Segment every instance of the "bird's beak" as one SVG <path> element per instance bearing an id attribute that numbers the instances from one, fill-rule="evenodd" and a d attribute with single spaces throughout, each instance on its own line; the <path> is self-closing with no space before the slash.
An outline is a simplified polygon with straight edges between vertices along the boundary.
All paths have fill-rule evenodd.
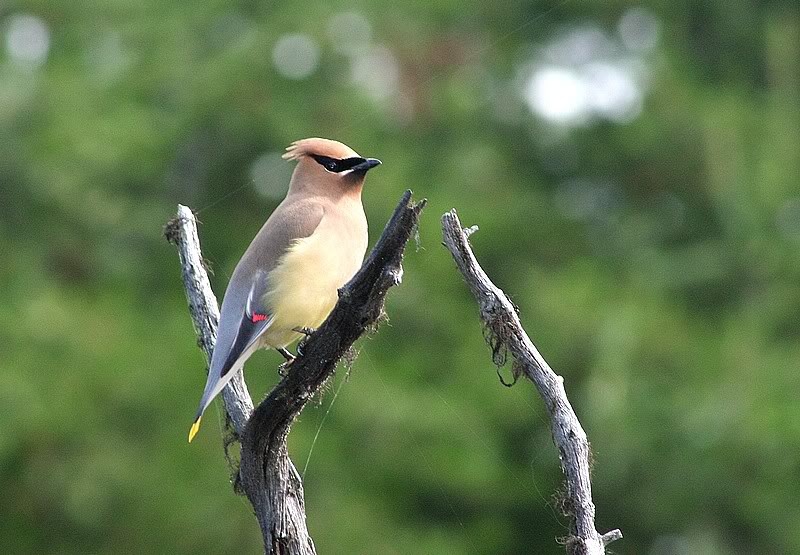
<path id="1" fill-rule="evenodd" d="M 365 173 L 369 170 L 381 164 L 380 160 L 372 158 L 367 158 L 362 162 L 352 168 L 353 173 Z"/>

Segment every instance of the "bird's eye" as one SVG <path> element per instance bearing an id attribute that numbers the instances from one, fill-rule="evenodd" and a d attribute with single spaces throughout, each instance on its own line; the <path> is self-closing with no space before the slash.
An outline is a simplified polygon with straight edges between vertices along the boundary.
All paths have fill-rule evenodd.
<path id="1" fill-rule="evenodd" d="M 329 171 L 333 171 L 336 170 L 337 166 L 336 162 L 332 161 L 330 162 L 328 162 L 325 166 Z"/>

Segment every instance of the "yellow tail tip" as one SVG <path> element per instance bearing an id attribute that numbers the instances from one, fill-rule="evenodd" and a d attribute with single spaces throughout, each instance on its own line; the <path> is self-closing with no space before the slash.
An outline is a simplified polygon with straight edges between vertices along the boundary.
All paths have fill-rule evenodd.
<path id="1" fill-rule="evenodd" d="M 198 417 L 191 427 L 188 438 L 189 443 L 191 443 L 193 439 L 199 430 L 202 417 Z"/>

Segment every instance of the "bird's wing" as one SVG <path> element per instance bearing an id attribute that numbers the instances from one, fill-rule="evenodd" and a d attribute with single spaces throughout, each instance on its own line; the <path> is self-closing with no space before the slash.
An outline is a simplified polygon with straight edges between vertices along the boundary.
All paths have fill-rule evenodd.
<path id="1" fill-rule="evenodd" d="M 312 200 L 303 200 L 292 202 L 286 200 L 273 213 L 254 239 L 237 266 L 226 291 L 221 313 L 218 339 L 212 359 L 211 369 L 219 378 L 224 378 L 242 355 L 253 346 L 254 342 L 271 325 L 272 309 L 265 304 L 265 297 L 270 288 L 269 275 L 295 241 L 312 235 L 322 220 L 325 210 L 321 204 Z"/>
<path id="2" fill-rule="evenodd" d="M 264 300 L 268 289 L 267 272 L 259 269 L 254 274 L 244 306 L 241 312 L 237 331 L 233 342 L 219 371 L 219 377 L 224 378 L 233 368 L 241 355 L 253 347 L 255 343 L 264 331 L 269 327 L 273 320 L 270 309 L 265 304 Z"/>
<path id="3" fill-rule="evenodd" d="M 293 200 L 287 197 L 266 222 L 245 253 L 234 271 L 222 304 L 217 340 L 212 356 L 207 381 L 195 421 L 196 425 L 205 409 L 233 376 L 233 370 L 241 366 L 241 359 L 246 360 L 255 349 L 257 340 L 272 323 L 270 307 L 265 305 L 265 295 L 269 290 L 269 275 L 295 240 L 310 236 L 320 224 L 325 212 L 323 205 L 311 199 Z"/>

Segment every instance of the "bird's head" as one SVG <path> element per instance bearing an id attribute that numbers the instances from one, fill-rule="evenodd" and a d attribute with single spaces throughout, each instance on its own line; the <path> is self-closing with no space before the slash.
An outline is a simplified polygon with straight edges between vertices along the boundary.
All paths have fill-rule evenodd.
<path id="1" fill-rule="evenodd" d="M 299 161 L 292 178 L 292 186 L 312 187 L 322 192 L 334 192 L 338 190 L 360 190 L 367 172 L 371 169 L 381 164 L 380 160 L 362 157 L 347 145 L 336 141 L 319 138 L 310 138 L 293 142 L 287 149 L 283 159 Z"/>

